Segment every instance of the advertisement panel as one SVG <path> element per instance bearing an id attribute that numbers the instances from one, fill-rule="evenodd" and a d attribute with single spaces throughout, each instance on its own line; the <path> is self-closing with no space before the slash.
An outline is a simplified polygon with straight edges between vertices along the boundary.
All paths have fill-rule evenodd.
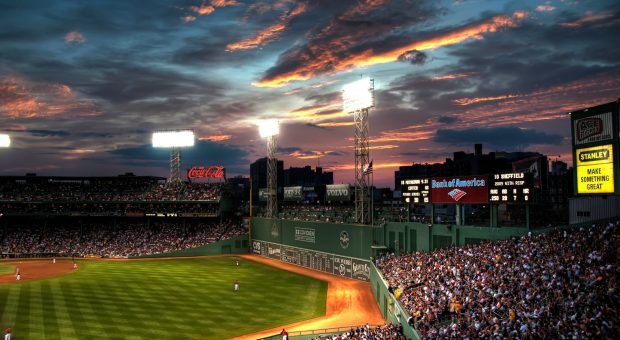
<path id="1" fill-rule="evenodd" d="M 276 244 L 259 240 L 253 240 L 252 245 L 252 253 L 258 255 L 265 257 L 274 258 L 282 261 L 339 276 L 365 281 L 370 281 L 370 262 L 359 259 L 331 254 L 307 249 L 284 245 Z"/>
<path id="2" fill-rule="evenodd" d="M 481 204 L 488 203 L 488 176 L 467 176 L 447 177 L 435 178 L 431 180 L 431 199 L 432 203 L 445 203 L 474 204 Z"/>
<path id="3" fill-rule="evenodd" d="M 546 186 L 546 180 L 547 176 L 545 175 L 548 171 L 548 160 L 546 156 L 539 155 L 519 160 L 512 163 L 512 172 L 522 172 L 526 173 L 531 174 L 534 188 L 540 189 Z"/>
<path id="4" fill-rule="evenodd" d="M 588 143 L 599 142 L 610 140 L 613 138 L 613 134 L 612 111 L 577 119 L 574 120 L 574 134 L 573 138 L 575 146 Z"/>
<path id="5" fill-rule="evenodd" d="M 351 198 L 351 189 L 349 184 L 338 184 L 336 185 L 326 185 L 326 201 L 349 201 Z"/>
<path id="6" fill-rule="evenodd" d="M 311 228 L 295 227 L 295 234 L 294 239 L 297 241 L 312 243 L 315 243 L 316 235 L 315 236 L 316 232 L 315 229 Z"/>
<path id="7" fill-rule="evenodd" d="M 491 175 L 489 181 L 489 201 L 492 203 L 529 203 L 532 198 L 533 183 L 532 182 L 532 173 L 527 173 L 520 172 L 516 173 L 507 173 Z"/>
<path id="8" fill-rule="evenodd" d="M 283 188 L 284 194 L 284 200 L 287 201 L 299 201 L 303 199 L 303 187 L 299 186 L 295 186 L 291 187 L 285 187 Z"/>
<path id="9" fill-rule="evenodd" d="M 266 202 L 268 197 L 268 193 L 267 188 L 259 188 L 259 201 L 264 202 Z"/>
<path id="10" fill-rule="evenodd" d="M 225 168 L 222 166 L 192 166 L 187 173 L 187 177 L 189 181 L 197 179 L 225 179 Z"/>
<path id="11" fill-rule="evenodd" d="M 576 158 L 577 190 L 577 194 L 591 194 L 614 193 L 615 184 L 614 179 L 613 145 L 609 144 L 586 148 L 576 149 L 575 160 Z"/>
<path id="12" fill-rule="evenodd" d="M 423 179 L 409 179 L 401 180 L 402 199 L 404 203 L 408 203 L 421 204 L 430 203 L 431 201 L 430 179 L 427 178 Z"/>

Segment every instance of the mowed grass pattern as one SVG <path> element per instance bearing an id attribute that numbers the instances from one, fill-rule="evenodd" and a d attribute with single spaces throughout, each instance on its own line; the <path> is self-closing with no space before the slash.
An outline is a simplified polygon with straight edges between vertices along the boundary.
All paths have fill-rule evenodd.
<path id="1" fill-rule="evenodd" d="M 15 266 L 12 265 L 0 264 L 0 275 L 9 274 L 14 273 L 15 269 Z"/>
<path id="2" fill-rule="evenodd" d="M 324 315 L 327 284 L 325 282 L 239 258 L 240 266 L 235 265 L 236 256 L 188 259 L 124 261 L 81 261 L 79 272 L 58 277 L 14 284 L 0 284 L 0 328 L 12 327 L 14 339 L 223 339 Z M 234 280 L 240 281 L 240 292 L 233 292 Z"/>

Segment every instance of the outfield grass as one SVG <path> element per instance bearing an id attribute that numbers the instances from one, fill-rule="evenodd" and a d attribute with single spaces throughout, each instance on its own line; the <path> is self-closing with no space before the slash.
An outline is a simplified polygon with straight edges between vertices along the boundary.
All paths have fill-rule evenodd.
<path id="1" fill-rule="evenodd" d="M 325 313 L 326 282 L 314 279 L 242 259 L 238 268 L 233 257 L 216 257 L 212 258 L 126 261 L 122 262 L 102 261 L 81 261 L 79 272 L 59 277 L 13 284 L 0 284 L 0 328 L 12 327 L 16 339 L 223 339 L 319 316 Z M 235 294 L 233 287 L 234 280 L 239 280 L 241 290 Z"/>
<path id="2" fill-rule="evenodd" d="M 0 262 L 0 275 L 9 274 L 13 273 L 15 270 L 15 266 L 11 265 L 1 264 Z"/>

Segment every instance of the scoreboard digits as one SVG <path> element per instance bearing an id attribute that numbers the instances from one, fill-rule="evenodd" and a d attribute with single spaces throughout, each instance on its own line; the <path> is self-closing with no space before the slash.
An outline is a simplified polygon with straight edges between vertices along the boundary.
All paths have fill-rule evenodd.
<path id="1" fill-rule="evenodd" d="M 489 185 L 489 199 L 491 203 L 527 203 L 531 201 L 532 197 L 532 181 L 531 174 L 521 172 L 517 173 L 512 173 L 496 174 L 492 175 Z"/>

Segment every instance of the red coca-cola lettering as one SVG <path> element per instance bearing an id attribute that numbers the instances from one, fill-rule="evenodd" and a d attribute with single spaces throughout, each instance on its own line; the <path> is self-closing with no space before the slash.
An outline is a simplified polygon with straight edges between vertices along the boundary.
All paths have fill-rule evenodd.
<path id="1" fill-rule="evenodd" d="M 205 168 L 204 166 L 198 167 L 194 166 L 190 168 L 187 175 L 188 179 L 207 178 L 214 178 L 218 179 L 220 178 L 224 178 L 225 168 L 222 166 L 210 166 Z"/>

